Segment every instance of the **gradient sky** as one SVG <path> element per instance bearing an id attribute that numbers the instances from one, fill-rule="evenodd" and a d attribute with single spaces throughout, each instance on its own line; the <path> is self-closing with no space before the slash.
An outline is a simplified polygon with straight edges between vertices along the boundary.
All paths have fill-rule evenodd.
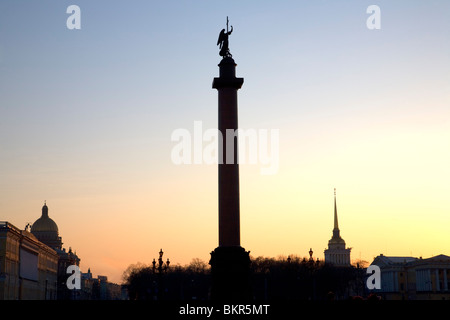
<path id="1" fill-rule="evenodd" d="M 341 234 L 352 251 L 351 258 L 371 261 L 377 254 L 425 257 L 450 253 L 450 43 L 450 1 L 114 1 L 20 1 L 4 0 L 0 2 L 0 218 L 21 228 L 40 217 L 44 199 L 49 207 L 49 215 L 58 224 L 65 248 L 72 247 L 81 258 L 81 269 L 106 276 L 118 283 L 125 268 L 135 262 L 150 263 L 161 247 L 173 263 L 187 264 L 195 257 L 206 261 L 218 242 L 217 169 L 215 165 L 173 165 L 171 133 L 180 127 L 193 131 L 194 121 L 203 121 L 203 128 L 217 128 L 217 91 L 211 88 L 212 79 L 218 75 L 219 51 L 215 43 L 228 15 L 234 28 L 229 47 L 237 64 L 237 76 L 246 79 L 239 93 L 239 126 L 244 129 L 280 129 L 279 173 L 272 175 L 260 175 L 260 165 L 240 165 L 241 211 L 241 244 L 254 256 L 307 255 L 310 247 L 321 260 L 333 227 L 333 188 L 337 188 L 338 211 Z M 67 7 L 73 3 L 81 7 L 81 30 L 66 29 Z M 366 7 L 376 3 L 381 9 L 381 30 L 368 30 Z"/>

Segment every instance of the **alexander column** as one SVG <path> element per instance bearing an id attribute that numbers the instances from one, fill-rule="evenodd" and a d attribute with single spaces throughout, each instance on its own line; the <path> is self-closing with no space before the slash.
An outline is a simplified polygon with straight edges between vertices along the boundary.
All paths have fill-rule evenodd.
<path id="1" fill-rule="evenodd" d="M 218 188 L 219 220 L 219 246 L 211 254 L 212 289 L 211 296 L 213 300 L 239 300 L 251 298 L 249 271 L 250 263 L 249 252 L 240 246 L 240 220 L 239 187 L 238 140 L 236 132 L 238 125 L 237 91 L 243 84 L 243 78 L 236 78 L 236 64 L 228 48 L 228 38 L 233 30 L 232 26 L 229 32 L 228 27 L 228 16 L 227 19 L 227 30 L 223 29 L 220 33 L 217 44 L 221 49 L 219 54 L 223 57 L 219 65 L 219 78 L 214 78 L 212 87 L 218 90 L 218 128 L 223 137 L 221 142 L 219 138 Z"/>

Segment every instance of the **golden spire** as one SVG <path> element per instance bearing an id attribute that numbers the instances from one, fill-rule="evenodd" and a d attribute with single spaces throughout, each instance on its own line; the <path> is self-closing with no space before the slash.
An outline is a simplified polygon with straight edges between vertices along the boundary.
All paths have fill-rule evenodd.
<path id="1" fill-rule="evenodd" d="M 337 210 L 336 199 L 336 188 L 334 188 L 334 229 L 339 229 L 338 224 Z"/>

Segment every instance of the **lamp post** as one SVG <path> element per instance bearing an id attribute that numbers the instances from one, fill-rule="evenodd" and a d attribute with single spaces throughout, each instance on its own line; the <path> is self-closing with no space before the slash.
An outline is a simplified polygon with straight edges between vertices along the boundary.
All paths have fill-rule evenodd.
<path id="1" fill-rule="evenodd" d="M 162 258 L 164 253 L 161 248 L 160 251 L 158 261 L 158 265 L 156 268 L 156 262 L 154 258 L 152 262 L 153 268 L 152 267 L 154 274 L 157 270 L 160 273 L 167 271 L 168 267 L 169 269 L 170 262 L 169 257 L 167 260 L 164 265 L 164 263 Z"/>
<path id="2" fill-rule="evenodd" d="M 163 260 L 163 256 L 164 252 L 160 249 L 158 261 L 158 265 L 156 265 L 157 263 L 154 258 L 152 262 L 153 268 L 152 266 L 153 274 L 157 273 L 158 275 L 158 279 L 157 298 L 159 300 L 161 300 L 162 296 L 162 276 L 169 268 L 170 264 L 170 260 L 168 258 L 164 264 Z"/>
<path id="3" fill-rule="evenodd" d="M 313 257 L 313 252 L 311 247 L 309 253 L 308 251 L 310 258 L 309 257 L 308 267 L 310 272 L 311 282 L 312 287 L 311 290 L 312 290 L 311 295 L 311 297 L 314 301 L 316 298 L 316 266 Z"/>

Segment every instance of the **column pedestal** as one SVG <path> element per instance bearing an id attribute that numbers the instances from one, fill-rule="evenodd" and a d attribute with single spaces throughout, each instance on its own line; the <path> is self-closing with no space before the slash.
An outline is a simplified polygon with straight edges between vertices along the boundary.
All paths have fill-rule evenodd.
<path id="1" fill-rule="evenodd" d="M 211 258 L 210 262 L 211 268 L 212 282 L 211 299 L 215 301 L 243 301 L 252 299 L 251 285 L 250 280 L 250 260 L 249 253 L 250 252 L 239 246 L 234 247 L 217 247 L 211 254 Z"/>

